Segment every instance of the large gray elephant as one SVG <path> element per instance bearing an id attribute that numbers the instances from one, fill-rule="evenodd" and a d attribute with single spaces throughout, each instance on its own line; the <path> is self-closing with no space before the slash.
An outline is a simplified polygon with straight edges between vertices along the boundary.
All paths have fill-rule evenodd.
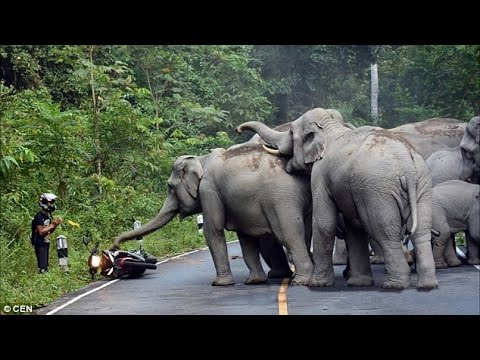
<path id="1" fill-rule="evenodd" d="M 476 184 L 472 184 L 459 180 L 451 180 L 439 184 L 433 187 L 432 220 L 432 227 L 434 236 L 432 238 L 433 251 L 436 267 L 439 268 L 459 265 L 459 261 L 452 246 L 448 243 L 451 236 L 461 231 L 465 231 L 467 242 L 467 256 L 469 264 L 480 264 L 480 256 L 479 252 L 480 240 L 480 201 L 479 197 L 480 189 L 480 185 Z"/>
<path id="2" fill-rule="evenodd" d="M 458 147 L 464 134 L 467 123 L 459 120 L 448 118 L 432 118 L 417 122 L 406 124 L 393 128 L 387 130 L 399 135 L 408 140 L 412 146 L 425 160 L 436 152 L 438 156 L 440 151 L 450 152 L 452 147 Z M 374 254 L 371 258 L 371 263 L 384 263 L 384 257 L 381 248 L 374 242 L 370 242 Z M 343 249 L 343 246 L 335 247 L 334 257 L 336 264 L 346 263 L 346 253 L 342 254 L 337 253 L 337 249 Z M 473 171 L 471 163 L 462 165 L 465 169 L 464 174 L 469 168 L 470 176 Z M 408 254 L 408 249 L 404 246 L 402 248 L 406 256 L 408 255 L 410 263 L 413 259 Z M 451 177 L 452 179 L 457 177 Z"/>
<path id="3" fill-rule="evenodd" d="M 331 112 L 318 108 L 306 113 L 293 122 L 288 132 L 278 132 L 258 122 L 247 122 L 240 125 L 236 131 L 251 130 L 257 133 L 275 149 L 269 151 L 282 155 L 288 159 L 286 170 L 291 173 L 298 172 L 311 174 L 311 182 L 313 202 L 313 244 L 314 270 L 310 286 L 333 286 L 334 280 L 332 253 L 338 211 L 343 214 L 346 228 L 345 237 L 350 254 L 351 276 L 348 280 L 348 285 L 368 286 L 373 284 L 368 253 L 368 235 L 380 245 L 385 256 L 386 277 L 383 287 L 402 289 L 410 287 L 410 268 L 402 252 L 401 240 L 406 234 L 407 226 L 412 236 L 417 260 L 418 288 L 432 289 L 438 286 L 430 239 L 431 221 L 431 178 L 423 159 L 403 137 L 379 128 L 365 126 L 352 130 L 345 127 Z"/>
<path id="4" fill-rule="evenodd" d="M 477 167 L 480 168 L 480 116 L 475 116 L 477 117 L 472 118 L 468 123 L 460 145 L 460 147 L 464 150 L 467 157 L 472 158 Z"/>
<path id="5" fill-rule="evenodd" d="M 165 225 L 178 214 L 181 218 L 202 212 L 204 221 L 203 230 L 216 269 L 217 275 L 212 285 L 230 285 L 234 283 L 228 258 L 224 229 L 237 232 L 245 261 L 250 271 L 246 284 L 265 282 L 266 278 L 258 254 L 258 242 L 273 237 L 289 251 L 295 267 L 295 273 L 290 283 L 296 285 L 308 285 L 313 267 L 307 248 L 311 240 L 311 198 L 309 177 L 304 175 L 292 175 L 285 172 L 286 161 L 266 153 L 259 144 L 244 144 L 227 150 L 217 149 L 204 156 L 181 156 L 175 161 L 172 173 L 168 181 L 168 195 L 160 212 L 151 220 L 140 228 L 120 234 L 113 242 L 117 247 L 121 242 L 149 234 Z M 284 274 L 275 274 L 283 276 L 290 271 L 287 262 Z"/>
<path id="6" fill-rule="evenodd" d="M 472 119 L 469 126 L 470 131 L 466 132 L 467 123 L 456 119 L 448 118 L 432 118 L 421 121 L 406 124 L 393 128 L 387 130 L 398 134 L 407 139 L 416 151 L 426 160 L 432 153 L 440 151 L 450 151 L 452 147 L 458 147 L 463 139 L 466 148 L 472 151 L 476 148 L 478 154 L 478 144 L 472 136 L 467 136 L 467 134 L 478 134 L 478 124 Z M 333 264 L 347 264 L 347 253 L 344 239 L 336 237 L 333 258 Z M 384 257 L 381 248 L 375 242 L 369 241 L 374 254 L 370 258 L 372 264 L 384 264 Z M 274 130 L 279 131 L 289 131 L 292 122 L 288 122 L 275 127 Z M 249 143 L 265 144 L 266 142 L 256 133 L 249 141 Z M 354 126 L 345 122 L 340 113 L 331 111 L 345 126 L 354 129 Z M 409 254 L 407 249 L 403 244 L 402 249 L 409 262 L 414 261 Z M 463 167 L 473 173 L 472 165 L 464 164 Z M 476 182 L 474 177 L 472 182 Z"/>

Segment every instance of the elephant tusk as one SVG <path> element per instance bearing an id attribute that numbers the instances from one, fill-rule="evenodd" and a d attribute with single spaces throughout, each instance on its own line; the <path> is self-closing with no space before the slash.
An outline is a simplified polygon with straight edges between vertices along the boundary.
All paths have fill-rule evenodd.
<path id="1" fill-rule="evenodd" d="M 326 149 L 327 142 L 325 139 L 325 143 L 323 145 L 323 150 L 321 154 L 320 154 L 318 159 L 321 160 L 323 159 Z"/>
<path id="2" fill-rule="evenodd" d="M 325 152 L 325 148 L 320 155 L 319 158 L 321 161 L 323 159 Z"/>
<path id="3" fill-rule="evenodd" d="M 262 145 L 262 146 L 266 152 L 273 155 L 278 156 L 280 155 L 280 151 L 277 149 L 273 149 L 268 147 L 264 145 Z"/>
<path id="4" fill-rule="evenodd" d="M 439 237 L 441 234 L 442 233 L 434 229 L 431 229 L 431 234 L 435 236 L 435 237 Z"/>

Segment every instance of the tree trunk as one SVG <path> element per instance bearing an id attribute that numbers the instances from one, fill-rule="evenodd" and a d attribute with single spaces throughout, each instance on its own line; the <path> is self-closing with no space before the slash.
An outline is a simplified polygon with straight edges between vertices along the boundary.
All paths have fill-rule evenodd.
<path id="1" fill-rule="evenodd" d="M 278 96 L 277 94 L 278 108 L 278 112 L 277 123 L 282 123 L 287 122 L 289 118 L 288 115 L 288 103 L 289 99 L 287 94 L 279 94 Z"/>
<path id="2" fill-rule="evenodd" d="M 145 67 L 141 67 L 144 72 L 145 73 L 150 92 L 153 104 L 154 104 L 156 118 L 158 119 L 159 117 L 158 99 L 154 90 L 151 84 L 150 78 L 149 71 L 150 70 Z M 158 121 L 157 121 L 155 125 L 157 131 L 159 130 L 159 126 Z"/>
<path id="3" fill-rule="evenodd" d="M 100 181 L 98 183 L 99 193 L 102 194 L 101 176 L 102 176 L 102 168 L 100 152 L 100 148 L 101 148 L 99 131 L 98 116 L 98 112 L 97 108 L 95 87 L 94 83 L 93 58 L 93 54 L 94 46 L 90 45 L 88 48 L 89 52 L 90 68 L 90 76 L 92 95 L 93 111 L 94 133 L 95 139 L 96 161 L 97 174 Z"/>
<path id="4" fill-rule="evenodd" d="M 378 84 L 378 75 L 377 64 L 372 62 L 371 67 L 371 115 L 373 122 L 373 126 L 378 126 L 379 119 L 378 112 L 378 93 L 379 89 Z"/>

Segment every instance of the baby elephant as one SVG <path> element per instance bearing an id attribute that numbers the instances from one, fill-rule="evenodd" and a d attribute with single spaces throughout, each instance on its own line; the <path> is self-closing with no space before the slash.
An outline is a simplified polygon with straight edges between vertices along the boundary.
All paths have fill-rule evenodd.
<path id="1" fill-rule="evenodd" d="M 467 242 L 467 255 L 469 264 L 480 264 L 479 254 L 480 236 L 480 202 L 479 197 L 480 185 L 468 183 L 460 180 L 451 180 L 439 184 L 433 187 L 432 220 L 432 241 L 435 264 L 437 268 L 459 265 L 459 261 L 449 242 L 450 236 L 464 230 Z"/>

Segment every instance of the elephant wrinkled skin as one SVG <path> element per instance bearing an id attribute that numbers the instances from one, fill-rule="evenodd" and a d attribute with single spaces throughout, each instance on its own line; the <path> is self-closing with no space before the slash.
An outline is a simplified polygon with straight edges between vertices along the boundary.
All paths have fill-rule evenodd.
<path id="1" fill-rule="evenodd" d="M 402 289 L 410 287 L 410 269 L 402 252 L 401 243 L 407 227 L 412 235 L 417 263 L 417 288 L 430 289 L 438 286 L 430 239 L 431 221 L 431 178 L 424 160 L 404 138 L 380 128 L 366 126 L 352 130 L 345 127 L 339 120 L 342 116 L 335 111 L 318 108 L 306 113 L 292 123 L 289 132 L 278 132 L 257 121 L 240 124 L 236 131 L 253 130 L 288 159 L 287 171 L 311 173 L 313 217 L 312 233 L 314 264 L 311 286 L 332 286 L 334 282 L 332 252 L 338 211 L 343 214 L 346 226 L 345 237 L 350 254 L 351 276 L 348 280 L 349 285 L 368 286 L 373 284 L 368 253 L 368 236 L 378 243 L 384 252 L 386 272 L 384 287 Z"/>
<path id="2" fill-rule="evenodd" d="M 311 238 L 311 198 L 309 176 L 287 174 L 285 170 L 286 162 L 265 152 L 260 144 L 245 144 L 226 149 L 216 149 L 206 156 L 181 156 L 175 161 L 173 170 L 168 182 L 168 195 L 162 208 L 156 217 L 138 229 L 123 233 L 114 240 L 114 246 L 127 240 L 146 235 L 162 227 L 178 214 L 181 218 L 198 213 L 203 211 L 204 233 L 218 275 L 212 285 L 230 285 L 234 283 L 228 258 L 224 229 L 237 232 L 245 262 L 250 271 L 246 284 L 260 283 L 265 282 L 267 278 L 262 268 L 259 256 L 259 249 L 265 240 L 269 246 L 277 246 L 282 251 L 281 256 L 285 258 L 282 245 L 290 252 L 296 271 L 291 283 L 295 285 L 308 285 L 313 267 L 307 248 Z M 281 264 L 282 268 L 276 273 L 269 273 L 269 277 L 279 277 L 290 276 L 291 272 L 285 259 Z M 278 253 L 270 258 L 272 262 L 278 262 Z"/>

